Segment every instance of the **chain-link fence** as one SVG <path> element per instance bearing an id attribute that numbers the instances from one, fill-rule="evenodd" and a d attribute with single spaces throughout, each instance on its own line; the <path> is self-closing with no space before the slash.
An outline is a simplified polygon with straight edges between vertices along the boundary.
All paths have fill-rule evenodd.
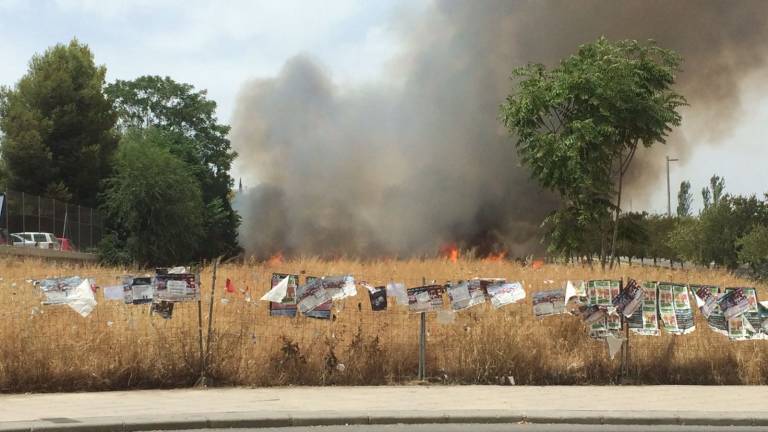
<path id="1" fill-rule="evenodd" d="M 42 264 L 4 268 L 0 263 L 0 319 L 7 324 L 0 329 L 0 391 L 96 390 L 193 385 L 204 368 L 206 375 L 218 384 L 249 385 L 383 384 L 408 382 L 419 378 L 447 383 L 606 384 L 623 380 L 643 384 L 768 384 L 768 341 L 735 342 L 710 330 L 701 314 L 696 314 L 696 331 L 680 337 L 663 332 L 657 337 L 629 334 L 630 351 L 627 359 L 609 357 L 605 341 L 589 338 L 587 325 L 576 316 L 560 315 L 538 319 L 533 315 L 531 297 L 537 292 L 563 286 L 566 280 L 594 277 L 661 279 L 659 269 L 625 268 L 629 274 L 609 273 L 579 267 L 549 266 L 536 270 L 507 263 L 419 261 L 372 263 L 308 260 L 276 266 L 227 264 L 218 267 L 214 292 L 212 266 L 201 268 L 202 302 L 176 303 L 170 320 L 151 314 L 149 305 L 130 305 L 105 299 L 103 288 L 120 283 L 120 275 L 131 270 L 97 267 L 65 267 Z M 372 311 L 367 291 L 358 284 L 357 295 L 334 303 L 327 319 L 270 316 L 268 303 L 258 299 L 270 288 L 273 272 L 299 275 L 301 284 L 310 276 L 348 273 L 377 287 L 394 280 L 410 287 L 480 276 L 497 276 L 522 282 L 528 294 L 524 301 L 495 310 L 488 302 L 454 314 L 426 313 L 423 340 L 425 347 L 425 374 L 419 374 L 420 329 L 421 316 L 390 298 L 386 311 Z M 40 306 L 40 293 L 27 280 L 75 274 L 92 277 L 101 289 L 96 292 L 97 306 L 86 319 L 64 306 Z M 675 273 L 678 279 L 732 286 L 738 281 L 718 272 L 688 274 Z M 449 298 L 444 294 L 444 311 L 450 310 Z"/>
<path id="2" fill-rule="evenodd" d="M 7 191 L 0 193 L 0 243 L 4 240 L 12 246 L 17 239 L 11 238 L 10 234 L 29 233 L 49 233 L 60 239 L 67 239 L 62 244 L 62 249 L 86 252 L 93 251 L 101 240 L 103 233 L 103 225 L 101 216 L 93 209 L 21 192 Z M 32 236 L 30 240 L 34 245 L 35 240 Z"/>

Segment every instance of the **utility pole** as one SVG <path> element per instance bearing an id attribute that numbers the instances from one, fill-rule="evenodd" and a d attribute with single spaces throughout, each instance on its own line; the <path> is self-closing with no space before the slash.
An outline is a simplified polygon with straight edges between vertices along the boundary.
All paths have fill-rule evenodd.
<path id="1" fill-rule="evenodd" d="M 671 217 L 671 197 L 670 176 L 670 162 L 675 162 L 680 160 L 676 158 L 670 158 L 667 154 L 666 159 L 667 181 L 668 208 L 668 217 Z"/>

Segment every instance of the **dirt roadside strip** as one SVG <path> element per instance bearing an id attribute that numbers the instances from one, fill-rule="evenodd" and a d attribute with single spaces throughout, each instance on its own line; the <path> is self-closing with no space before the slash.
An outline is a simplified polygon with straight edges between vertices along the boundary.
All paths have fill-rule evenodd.
<path id="1" fill-rule="evenodd" d="M 768 426 L 768 387 L 750 386 L 697 387 L 691 386 L 587 387 L 409 386 L 377 387 L 295 387 L 287 388 L 158 390 L 92 393 L 0 395 L 0 432 L 60 431 L 77 432 L 164 430 L 244 427 L 248 428 L 356 424 L 362 425 L 452 423 L 532 423 L 745 426 Z"/>

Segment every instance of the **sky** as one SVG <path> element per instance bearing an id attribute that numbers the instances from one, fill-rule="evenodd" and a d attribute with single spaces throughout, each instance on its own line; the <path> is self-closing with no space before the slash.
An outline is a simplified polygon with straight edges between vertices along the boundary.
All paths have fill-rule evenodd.
<path id="1" fill-rule="evenodd" d="M 350 0 L 300 1 L 241 0 L 213 1 L 187 0 L 0 0 L 0 85 L 12 85 L 25 73 L 30 57 L 57 43 L 66 42 L 75 37 L 90 46 L 98 63 L 107 65 L 108 80 L 131 79 L 145 74 L 166 75 L 208 91 L 209 97 L 218 103 L 218 116 L 222 122 L 230 122 L 241 85 L 249 80 L 276 75 L 287 59 L 304 53 L 318 60 L 328 71 L 335 83 L 348 87 L 382 80 L 391 74 L 392 59 L 402 50 L 396 29 L 399 14 L 406 10 L 418 10 L 424 3 L 401 0 L 356 1 Z M 763 142 L 768 133 L 768 104 L 761 78 L 756 76 L 753 81 L 745 83 L 742 89 L 749 107 L 736 127 L 716 142 L 703 143 L 689 159 L 674 163 L 671 168 L 673 207 L 678 186 L 683 179 L 693 183 L 695 209 L 701 207 L 700 191 L 713 173 L 725 176 L 727 192 L 759 195 L 768 190 L 768 171 L 762 166 L 768 158 L 768 146 Z M 666 187 L 661 187 L 644 203 L 630 203 L 633 210 L 666 211 Z M 682 133 L 687 133 L 684 119 Z"/>

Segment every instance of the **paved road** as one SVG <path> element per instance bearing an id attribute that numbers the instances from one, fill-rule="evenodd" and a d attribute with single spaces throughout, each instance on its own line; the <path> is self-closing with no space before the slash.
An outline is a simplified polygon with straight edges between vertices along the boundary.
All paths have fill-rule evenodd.
<path id="1" fill-rule="evenodd" d="M 509 432 L 638 432 L 642 431 L 659 432 L 691 432 L 695 431 L 724 432 L 729 431 L 738 432 L 742 431 L 749 432 L 768 431 L 767 427 L 713 427 L 691 426 L 617 426 L 613 425 L 535 424 L 501 425 L 471 424 L 434 424 L 430 425 L 395 425 L 351 426 L 328 426 L 250 429 L 207 429 L 202 431 L 209 432 Z M 178 432 L 202 432 L 200 430 Z"/>
<path id="2" fill-rule="evenodd" d="M 465 425 L 475 423 L 490 423 L 475 429 L 482 431 L 591 430 L 701 430 L 701 428 L 649 427 L 631 428 L 591 426 L 579 429 L 568 426 L 515 425 L 522 422 L 541 425 L 551 423 L 604 425 L 760 425 L 768 427 L 768 386 L 706 386 L 539 387 L 459 386 L 383 386 L 379 387 L 320 387 L 199 389 L 27 395 L 0 395 L 0 432 L 91 432 L 98 430 L 132 431 L 162 429 L 168 430 L 267 427 L 299 427 L 315 425 L 371 425 L 356 428 L 324 429 L 292 429 L 298 431 L 426 431 L 450 430 L 443 425 L 419 427 L 411 426 L 387 427 L 378 425 L 446 423 L 464 424 L 452 429 L 457 431 L 472 430 Z"/>

